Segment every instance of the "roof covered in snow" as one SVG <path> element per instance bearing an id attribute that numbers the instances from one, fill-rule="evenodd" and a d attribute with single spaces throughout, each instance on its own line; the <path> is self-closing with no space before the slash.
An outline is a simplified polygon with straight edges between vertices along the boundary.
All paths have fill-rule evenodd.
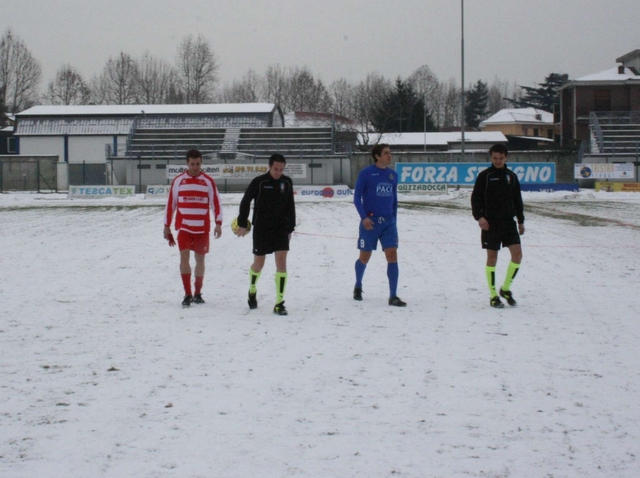
<path id="1" fill-rule="evenodd" d="M 618 66 L 610 69 L 605 70 L 578 78 L 567 82 L 559 89 L 561 89 L 578 84 L 601 83 L 620 83 L 627 82 L 640 83 L 640 75 L 636 75 L 630 68 L 623 67 L 623 73 L 620 73 Z"/>
<path id="2" fill-rule="evenodd" d="M 385 143 L 391 146 L 398 146 L 402 145 L 407 146 L 423 145 L 434 146 L 447 146 L 454 142 L 456 144 L 461 143 L 461 132 L 432 132 L 424 133 L 417 132 L 413 133 L 383 133 L 378 140 L 378 134 L 369 134 L 369 140 L 374 139 L 378 143 Z M 502 132 L 465 132 L 465 142 L 482 143 L 492 144 L 501 142 L 506 143 L 507 139 Z"/>
<path id="3" fill-rule="evenodd" d="M 503 109 L 480 123 L 480 126 L 491 124 L 533 123 L 553 125 L 554 119 L 552 113 L 531 107 L 527 108 Z"/>
<path id="4" fill-rule="evenodd" d="M 121 116 L 177 114 L 258 114 L 271 113 L 276 110 L 276 105 L 272 103 L 239 103 L 235 104 L 192 104 L 170 105 L 72 105 L 68 106 L 60 105 L 42 105 L 33 107 L 18 113 L 16 117 L 33 116 L 103 116 L 113 115 Z"/>

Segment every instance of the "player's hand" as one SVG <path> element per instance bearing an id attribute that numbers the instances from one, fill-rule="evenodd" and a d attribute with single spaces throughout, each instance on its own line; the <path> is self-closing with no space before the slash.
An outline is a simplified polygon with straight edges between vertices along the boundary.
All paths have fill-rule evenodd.
<path id="1" fill-rule="evenodd" d="M 216 239 L 221 237 L 222 231 L 222 227 L 220 224 L 216 224 L 215 228 L 214 229 L 214 238 Z"/>
<path id="2" fill-rule="evenodd" d="M 236 234 L 236 235 L 240 237 L 244 237 L 247 233 L 248 232 L 247 228 L 242 227 L 238 227 Z"/>
<path id="3" fill-rule="evenodd" d="M 479 227 L 484 230 L 489 230 L 489 224 L 487 220 L 483 217 L 478 220 Z"/>
<path id="4" fill-rule="evenodd" d="M 176 245 L 175 239 L 174 238 L 169 227 L 165 227 L 163 231 L 163 235 L 164 237 L 168 242 L 170 247 L 172 247 Z"/>
<path id="5" fill-rule="evenodd" d="M 371 230 L 374 228 L 374 224 L 372 220 L 369 218 L 367 217 L 362 220 L 363 227 L 367 230 Z"/>
<path id="6" fill-rule="evenodd" d="M 525 227 L 524 223 L 520 223 L 519 225 L 518 223 L 518 230 L 520 235 L 523 235 L 525 232 Z"/>

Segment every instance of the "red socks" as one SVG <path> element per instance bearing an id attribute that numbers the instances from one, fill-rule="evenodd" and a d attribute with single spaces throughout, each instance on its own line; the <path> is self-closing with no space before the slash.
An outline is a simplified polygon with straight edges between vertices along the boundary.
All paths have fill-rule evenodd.
<path id="1" fill-rule="evenodd" d="M 203 284 L 203 277 L 200 277 L 196 276 L 195 279 L 195 293 L 196 295 L 201 293 L 201 291 Z"/>
<path id="2" fill-rule="evenodd" d="M 191 275 L 189 274 L 181 274 L 183 284 L 185 293 L 185 295 L 192 295 L 191 288 L 191 284 L 190 279 Z"/>

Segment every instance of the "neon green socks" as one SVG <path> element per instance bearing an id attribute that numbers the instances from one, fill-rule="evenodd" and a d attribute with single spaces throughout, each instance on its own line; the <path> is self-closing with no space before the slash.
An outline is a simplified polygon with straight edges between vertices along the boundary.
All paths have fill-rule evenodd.
<path id="1" fill-rule="evenodd" d="M 287 272 L 276 272 L 275 276 L 276 292 L 276 302 L 277 304 L 281 303 L 284 299 L 284 295 L 288 276 Z"/>
<path id="2" fill-rule="evenodd" d="M 518 272 L 520 265 L 510 261 L 508 266 L 506 275 L 504 283 L 502 287 L 503 291 L 509 291 L 512 283 Z"/>
<path id="3" fill-rule="evenodd" d="M 250 285 L 249 292 L 253 294 L 257 293 L 257 282 L 261 274 L 261 272 L 255 272 L 250 268 L 249 272 L 250 280 Z"/>
<path id="4" fill-rule="evenodd" d="M 494 266 L 486 266 L 485 270 L 486 274 L 487 281 L 489 288 L 491 298 L 496 297 L 497 295 L 495 284 L 495 277 L 496 267 Z"/>

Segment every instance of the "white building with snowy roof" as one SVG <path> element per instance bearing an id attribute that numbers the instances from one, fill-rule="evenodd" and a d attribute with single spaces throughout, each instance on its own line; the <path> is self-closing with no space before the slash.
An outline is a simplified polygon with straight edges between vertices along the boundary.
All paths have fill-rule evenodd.
<path id="1" fill-rule="evenodd" d="M 362 138 L 360 142 L 369 144 L 384 143 L 389 144 L 392 150 L 398 152 L 446 151 L 456 152 L 461 150 L 462 140 L 461 132 L 410 132 L 408 133 L 388 133 L 378 134 L 374 133 L 360 134 Z M 493 144 L 500 143 L 507 144 L 507 139 L 504 134 L 498 131 L 488 132 L 465 132 L 465 150 L 486 152 Z"/>
<path id="2" fill-rule="evenodd" d="M 480 130 L 484 132 L 498 131 L 504 134 L 509 141 L 510 146 L 519 145 L 524 147 L 516 149 L 527 149 L 527 146 L 532 146 L 553 143 L 554 139 L 554 121 L 553 114 L 549 112 L 531 107 L 523 108 L 502 109 L 490 117 L 480 123 Z"/>

